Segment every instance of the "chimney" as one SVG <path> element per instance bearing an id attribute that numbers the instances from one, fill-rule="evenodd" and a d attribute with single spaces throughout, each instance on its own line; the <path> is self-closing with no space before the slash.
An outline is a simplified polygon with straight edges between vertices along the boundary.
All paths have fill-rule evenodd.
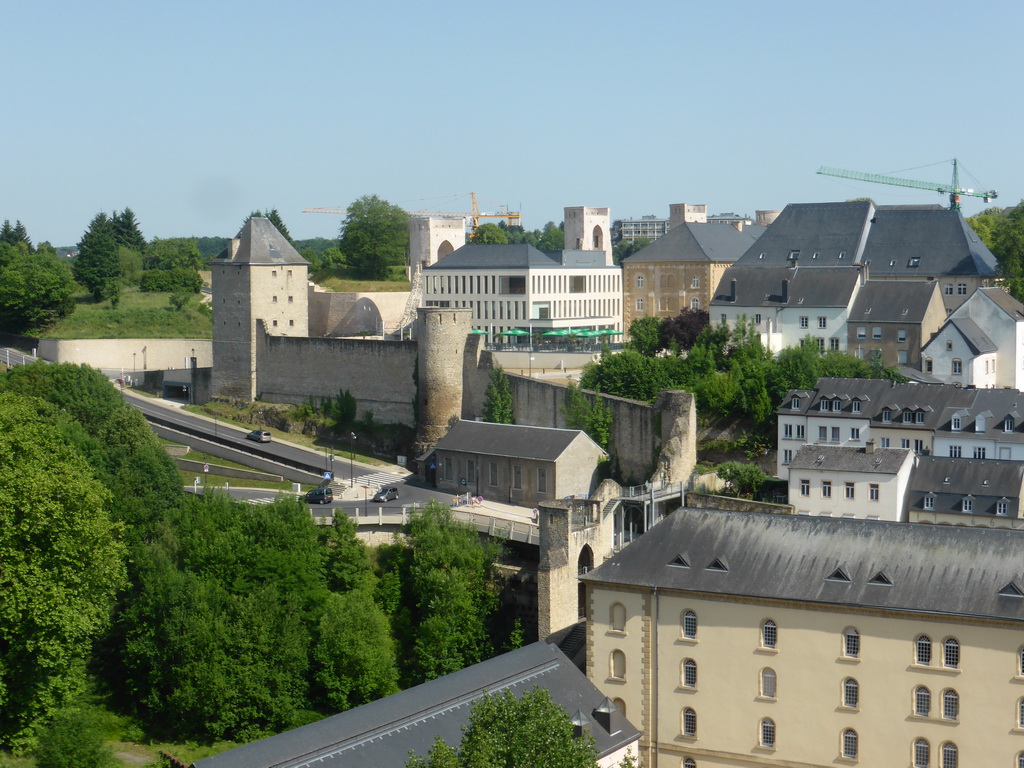
<path id="1" fill-rule="evenodd" d="M 729 298 L 730 302 L 735 303 L 737 299 L 737 295 L 736 290 L 737 283 L 736 279 L 731 279 L 730 284 L 730 293 Z"/>
<path id="2" fill-rule="evenodd" d="M 876 448 L 876 444 L 874 439 L 870 439 L 865 442 L 865 453 L 870 455 L 875 453 Z"/>
<path id="3" fill-rule="evenodd" d="M 612 714 L 618 711 L 617 707 L 609 698 L 605 697 L 599 706 L 593 710 L 593 715 L 594 719 L 607 733 L 611 734 L 618 729 L 613 729 L 612 722 Z"/>
<path id="4" fill-rule="evenodd" d="M 229 247 L 229 259 L 234 259 L 238 252 L 240 245 L 240 238 L 235 238 L 231 240 Z"/>
<path id="5" fill-rule="evenodd" d="M 587 727 L 591 721 L 579 708 L 570 720 L 574 728 L 574 738 L 582 738 L 586 732 Z"/>
<path id="6" fill-rule="evenodd" d="M 744 225 L 744 220 L 737 220 L 732 222 L 731 222 L 734 227 L 737 231 L 742 232 Z"/>
<path id="7" fill-rule="evenodd" d="M 781 302 L 784 304 L 788 304 L 789 300 L 789 291 L 790 279 L 783 279 L 782 281 Z"/>

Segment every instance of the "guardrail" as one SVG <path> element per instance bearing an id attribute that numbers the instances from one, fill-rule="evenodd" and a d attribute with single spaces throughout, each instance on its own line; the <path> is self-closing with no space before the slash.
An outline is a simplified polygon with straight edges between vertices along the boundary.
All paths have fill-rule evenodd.
<path id="1" fill-rule="evenodd" d="M 495 517 L 477 512 L 471 512 L 453 509 L 453 515 L 456 519 L 472 524 L 478 532 L 494 537 L 530 544 L 539 544 L 539 526 L 531 521 L 518 521 Z M 348 516 L 359 527 L 367 526 L 382 527 L 401 527 L 408 523 L 412 507 L 403 505 L 398 511 L 390 511 L 394 508 L 381 507 L 369 514 L 362 513 L 358 510 Z M 314 514 L 314 520 L 321 525 L 333 525 L 333 515 L 318 516 Z"/>

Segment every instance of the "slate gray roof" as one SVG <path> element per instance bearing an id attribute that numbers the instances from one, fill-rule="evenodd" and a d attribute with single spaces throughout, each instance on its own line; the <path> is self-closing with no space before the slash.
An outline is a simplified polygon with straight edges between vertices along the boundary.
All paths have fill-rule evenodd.
<path id="1" fill-rule="evenodd" d="M 887 322 L 920 323 L 924 318 L 929 305 L 939 288 L 937 281 L 873 281 L 869 279 L 859 291 L 849 315 L 848 323 L 863 322 Z"/>
<path id="2" fill-rule="evenodd" d="M 867 233 L 868 221 L 874 208 L 868 201 L 842 203 L 808 203 L 787 205 L 773 223 L 737 262 L 737 266 L 756 268 L 782 267 L 790 265 L 790 253 L 800 251 L 799 262 L 801 266 L 806 265 L 833 267 L 853 264 L 862 250 Z"/>
<path id="3" fill-rule="evenodd" d="M 855 448 L 820 445 L 806 445 L 798 450 L 791 460 L 790 470 L 820 470 L 831 471 L 838 470 L 852 472 L 883 474 L 897 474 L 913 453 L 910 449 L 878 448 L 869 453 L 865 448 Z"/>
<path id="4" fill-rule="evenodd" d="M 308 263 L 266 217 L 252 217 L 243 225 L 236 238 L 240 240 L 239 246 L 233 258 L 230 255 L 230 247 L 219 255 L 214 261 L 221 263 L 283 265 Z"/>
<path id="5" fill-rule="evenodd" d="M 594 442 L 583 431 L 575 430 L 501 424 L 464 420 L 460 420 L 454 424 L 436 446 L 436 450 L 445 450 L 485 455 L 551 461 L 556 461 L 576 439 Z"/>
<path id="6" fill-rule="evenodd" d="M 974 528 L 681 508 L 664 519 L 634 543 L 580 579 L 592 585 L 623 585 L 745 598 L 793 600 L 799 602 L 951 616 L 967 616 L 1024 622 L 1024 600 L 998 594 L 1011 582 L 1024 588 L 1024 532 L 992 528 Z M 831 578 L 839 568 L 849 581 Z M 708 568 L 717 559 L 727 570 Z"/>
<path id="7" fill-rule="evenodd" d="M 688 222 L 673 227 L 662 237 L 623 260 L 623 265 L 630 264 L 662 262 L 734 262 L 766 231 L 766 227 L 755 225 L 745 226 L 741 232 L 728 225 Z"/>
<path id="8" fill-rule="evenodd" d="M 996 274 L 996 261 L 994 256 L 967 223 L 959 210 L 919 208 L 881 208 L 877 210 L 867 240 L 862 259 L 869 267 L 869 275 L 879 276 L 908 277 L 916 275 L 981 276 L 990 277 Z"/>
<path id="9" fill-rule="evenodd" d="M 988 353 L 997 351 L 998 347 L 984 332 L 973 319 L 966 317 L 952 317 L 946 322 L 960 334 L 974 354 Z"/>
<path id="10" fill-rule="evenodd" d="M 1024 476 L 1024 462 L 988 459 L 959 459 L 942 457 L 920 456 L 909 484 L 909 490 L 913 491 L 954 494 L 960 496 L 968 494 L 978 497 L 986 496 L 1016 498 L 1020 495 Z"/>
<path id="11" fill-rule="evenodd" d="M 982 287 L 977 290 L 990 300 L 1016 322 L 1024 322 L 1024 304 L 1018 301 L 1008 294 L 1004 289 L 997 287 Z"/>
<path id="12" fill-rule="evenodd" d="M 792 262 L 791 253 L 799 251 L 798 263 L 802 266 L 841 266 L 859 263 L 866 265 L 870 275 L 879 277 L 974 276 L 990 277 L 995 275 L 997 260 L 967 223 L 960 212 L 931 206 L 892 206 L 876 208 L 866 200 L 842 203 L 808 203 L 788 205 L 762 237 L 737 261 L 737 266 L 760 268 L 780 267 Z"/>
<path id="13" fill-rule="evenodd" d="M 842 307 L 848 306 L 860 280 L 860 270 L 845 268 L 821 268 L 813 267 L 792 269 L 784 267 L 768 269 L 742 267 L 737 264 L 725 270 L 712 300 L 712 306 L 767 307 Z M 789 302 L 783 302 L 783 282 L 788 280 Z M 730 300 L 733 279 L 736 281 L 736 302 Z"/>
<path id="14" fill-rule="evenodd" d="M 427 271 L 440 271 L 456 269 L 477 269 L 484 270 L 561 268 L 576 267 L 580 268 L 603 267 L 618 269 L 617 265 L 606 265 L 604 251 L 580 250 L 542 251 L 528 244 L 474 244 L 470 243 L 459 248 L 425 269 Z"/>
<path id="15" fill-rule="evenodd" d="M 342 768 L 404 768 L 411 752 L 423 757 L 439 735 L 450 745 L 458 746 L 472 703 L 486 692 L 499 693 L 508 690 L 519 696 L 535 687 L 547 689 L 553 701 L 562 706 L 571 718 L 580 709 L 591 721 L 588 728 L 594 738 L 600 756 L 609 754 L 634 741 L 641 734 L 616 709 L 611 718 L 611 734 L 597 723 L 592 711 L 606 701 L 604 695 L 554 646 L 539 642 L 320 721 L 195 762 L 193 768 Z"/>

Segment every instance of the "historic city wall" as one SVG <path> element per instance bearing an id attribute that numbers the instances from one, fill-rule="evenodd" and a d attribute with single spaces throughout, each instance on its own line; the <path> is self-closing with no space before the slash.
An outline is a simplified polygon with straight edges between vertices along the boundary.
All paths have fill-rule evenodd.
<path id="1" fill-rule="evenodd" d="M 208 339 L 39 339 L 37 353 L 40 358 L 52 362 L 84 364 L 103 369 L 122 369 L 126 373 L 187 367 L 193 350 L 199 367 L 208 367 L 212 365 L 212 341 Z"/>
<path id="2" fill-rule="evenodd" d="M 388 333 L 393 332 L 400 322 L 410 295 L 408 292 L 341 293 L 320 291 L 310 289 L 309 294 L 309 331 L 311 336 L 335 336 L 380 335 L 382 327 Z"/>

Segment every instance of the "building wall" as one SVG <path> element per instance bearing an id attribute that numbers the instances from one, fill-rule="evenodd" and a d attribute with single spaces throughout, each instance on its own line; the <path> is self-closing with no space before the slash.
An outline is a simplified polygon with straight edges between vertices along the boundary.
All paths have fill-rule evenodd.
<path id="1" fill-rule="evenodd" d="M 369 412 L 380 422 L 414 424 L 414 404 L 417 386 L 413 379 L 418 349 L 415 342 L 319 338 L 301 338 L 261 335 L 259 344 L 258 394 L 264 401 L 284 403 L 301 403 L 310 398 L 337 397 L 340 391 L 347 390 L 356 398 L 358 415 Z"/>
<path id="2" fill-rule="evenodd" d="M 422 269 L 435 263 L 441 258 L 466 244 L 466 221 L 461 218 L 415 217 L 409 219 L 410 244 L 409 242 L 410 264 L 412 269 Z"/>
<path id="3" fill-rule="evenodd" d="M 634 319 L 646 316 L 673 317 L 683 310 L 694 308 L 708 311 L 713 292 L 727 265 L 704 262 L 637 262 L 633 259 L 627 259 L 623 264 L 623 325 L 627 330 Z"/>
<path id="4" fill-rule="evenodd" d="M 609 208 L 594 208 L 578 206 L 564 208 L 564 249 L 569 250 L 597 250 L 605 252 L 605 265 L 613 265 L 611 237 L 611 224 Z"/>
<path id="5" fill-rule="evenodd" d="M 40 358 L 52 362 L 84 364 L 103 369 L 122 369 L 126 373 L 188 367 L 188 360 L 194 351 L 198 367 L 209 367 L 212 363 L 212 339 L 38 339 L 37 353 Z"/>
<path id="6" fill-rule="evenodd" d="M 914 739 L 928 739 L 931 749 L 930 767 L 938 765 L 941 745 L 949 740 L 958 746 L 959 765 L 1012 766 L 1024 745 L 1024 730 L 1018 727 L 1018 701 L 1024 694 L 1024 678 L 1020 674 L 1021 631 L 1017 624 L 816 605 L 710 597 L 661 590 L 657 593 L 591 586 L 587 602 L 592 628 L 588 636 L 588 677 L 608 695 L 622 698 L 631 719 L 644 733 L 640 748 L 651 768 L 678 768 L 683 757 L 693 757 L 699 766 L 822 766 L 827 765 L 910 766 Z M 961 661 L 957 669 L 943 669 L 941 642 L 951 636 L 960 641 Z M 918 717 L 913 714 L 914 690 L 922 685 L 931 689 L 931 717 Z M 859 736 L 858 760 L 844 760 L 840 755 L 841 735 L 849 727 Z M 933 665 L 915 665 L 915 639 L 923 633 L 932 639 Z M 942 719 L 942 692 L 950 688 L 959 694 L 959 719 Z M 761 648 L 760 625 L 770 617 L 778 626 L 777 649 Z M 776 724 L 776 748 L 758 746 L 761 719 L 770 717 Z M 850 627 L 859 631 L 861 651 L 857 658 L 844 657 L 843 632 Z M 680 618 L 687 609 L 696 612 L 699 630 L 693 640 L 681 637 Z M 773 668 L 777 681 L 776 697 L 761 696 L 759 681 L 763 669 Z M 859 704 L 854 709 L 843 706 L 843 683 L 849 677 L 859 684 Z M 611 604 L 617 602 L 627 608 L 624 632 L 610 631 Z M 682 686 L 680 669 L 685 658 L 697 662 L 697 687 Z M 696 737 L 681 734 L 681 713 L 689 706 L 697 715 Z M 627 671 L 621 679 L 609 674 L 611 655 L 614 650 L 624 651 Z"/>
<path id="7" fill-rule="evenodd" d="M 996 385 L 997 354 L 995 352 L 976 355 L 959 332 L 952 325 L 946 325 L 922 352 L 925 362 L 924 369 L 944 383 L 983 388 L 990 388 Z M 954 362 L 959 362 L 960 372 L 955 374 Z M 988 329 L 981 327 L 987 333 Z"/>
<path id="8" fill-rule="evenodd" d="M 311 336 L 339 336 L 380 335 L 394 332 L 400 325 L 410 294 L 408 292 L 340 293 L 317 290 L 311 286 L 309 293 L 309 330 Z"/>
<path id="9" fill-rule="evenodd" d="M 846 322 L 850 307 L 818 307 L 807 305 L 792 307 L 747 307 L 724 304 L 714 304 L 710 310 L 711 321 L 716 324 L 724 320 L 732 329 L 742 319 L 753 323 L 761 336 L 762 342 L 770 351 L 777 352 L 784 348 L 799 345 L 807 335 L 824 340 L 824 350 L 836 349 L 846 352 L 847 338 Z M 818 321 L 822 316 L 825 320 L 825 328 L 819 328 Z M 801 318 L 807 318 L 807 327 L 803 327 Z M 856 294 L 856 290 L 850 297 L 851 306 Z"/>
<path id="10" fill-rule="evenodd" d="M 897 474 L 880 474 L 834 470 L 794 469 L 789 472 L 789 500 L 798 514 L 896 521 L 903 520 L 907 488 L 913 466 L 913 455 L 909 455 Z M 828 499 L 822 495 L 823 482 L 831 482 L 831 495 Z M 872 501 L 870 495 L 870 485 L 878 485 L 879 499 Z M 853 500 L 846 498 L 846 483 L 853 483 L 854 495 Z M 808 495 L 802 495 L 802 483 L 806 479 L 809 483 Z"/>

